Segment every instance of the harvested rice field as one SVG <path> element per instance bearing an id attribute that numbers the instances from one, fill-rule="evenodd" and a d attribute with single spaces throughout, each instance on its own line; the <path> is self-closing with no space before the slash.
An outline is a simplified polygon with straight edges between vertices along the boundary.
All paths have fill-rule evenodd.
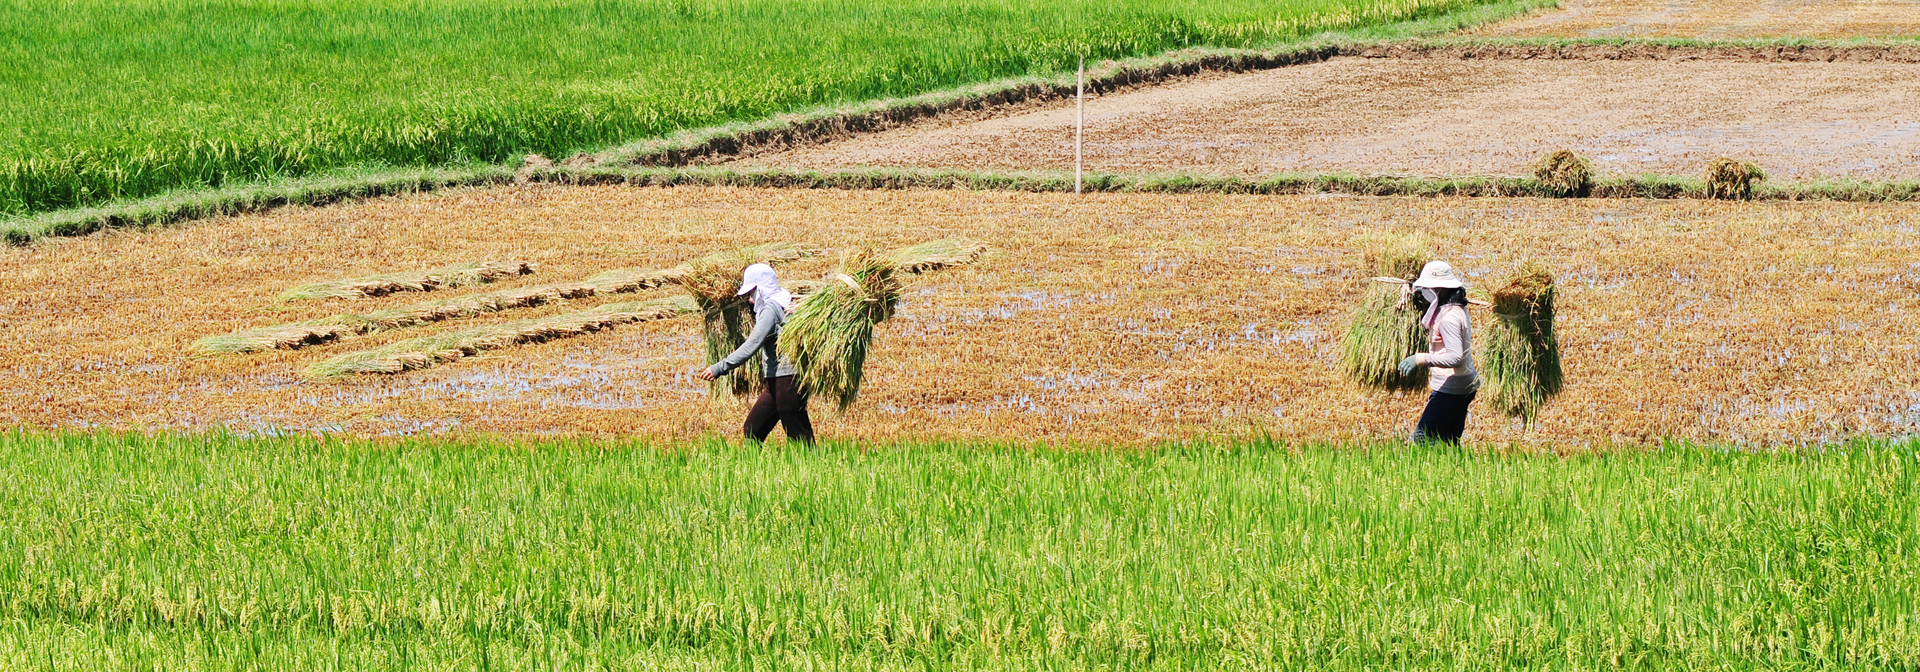
<path id="1" fill-rule="evenodd" d="M 1592 37 L 1637 38 L 1666 37 L 1729 39 L 1780 37 L 1833 39 L 1864 38 L 1920 38 L 1920 0 L 1563 0 L 1560 8 L 1539 11 L 1532 16 L 1471 31 L 1475 35 L 1518 37 Z"/>
<path id="2" fill-rule="evenodd" d="M 489 258 L 537 263 L 538 275 L 500 279 L 475 293 L 587 278 L 613 268 L 668 268 L 713 251 L 780 240 L 837 250 L 964 236 L 993 246 L 980 261 L 915 279 L 897 316 L 880 326 L 860 400 L 843 417 L 816 403 L 816 425 L 824 438 L 990 440 L 1138 444 L 1211 435 L 1330 441 L 1404 437 L 1424 398 L 1358 390 L 1338 374 L 1337 340 L 1367 272 L 1355 240 L 1368 234 L 1422 232 L 1475 283 L 1488 283 L 1528 258 L 1542 261 L 1560 277 L 1559 324 L 1568 384 L 1530 430 L 1480 412 L 1467 427 L 1469 440 L 1583 449 L 1677 438 L 1774 445 L 1920 429 L 1919 306 L 1920 207 L 1903 204 L 1317 197 L 902 191 L 532 186 L 453 191 L 205 221 L 168 230 L 101 234 L 0 251 L 0 421 L 23 426 L 342 431 L 361 434 L 466 432 L 636 436 L 661 440 L 737 434 L 742 403 L 711 398 L 692 372 L 704 363 L 698 316 L 657 320 L 475 356 L 422 371 L 313 381 L 301 375 L 314 362 L 424 335 L 677 295 L 674 287 L 551 302 L 425 326 L 389 329 L 314 347 L 246 354 L 196 355 L 191 346 L 204 336 L 420 302 L 409 292 L 369 299 L 285 302 L 277 297 L 294 286 Z M 787 279 L 822 279 L 835 254 L 784 264 Z"/>
<path id="3" fill-rule="evenodd" d="M 1530 175 L 1532 162 L 1559 148 L 1591 156 L 1599 173 L 1626 176 L 1650 173 L 1699 176 L 1710 159 L 1728 155 L 1756 162 L 1774 179 L 1920 179 L 1920 62 L 1736 62 L 1717 60 L 1345 58 L 1248 74 L 1204 76 L 1191 81 L 1091 98 L 1085 104 L 1085 166 L 1092 171 L 1138 173 L 1172 172 L 1261 177 L 1284 171 L 1435 175 Z M 808 168 L 864 166 L 987 169 L 1072 169 L 1076 110 L 1069 101 L 1001 118 L 947 122 L 934 121 L 830 144 L 741 159 L 740 164 Z"/>

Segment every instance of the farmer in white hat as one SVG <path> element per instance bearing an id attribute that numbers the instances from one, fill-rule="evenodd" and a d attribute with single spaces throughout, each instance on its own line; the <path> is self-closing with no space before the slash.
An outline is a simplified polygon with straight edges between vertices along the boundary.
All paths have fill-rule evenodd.
<path id="1" fill-rule="evenodd" d="M 814 435 L 807 409 L 807 398 L 798 391 L 794 383 L 795 367 L 780 357 L 777 346 L 779 334 L 793 303 L 793 296 L 781 287 L 773 270 L 768 264 L 758 263 L 746 267 L 738 295 L 749 296 L 754 308 L 754 327 L 741 346 L 718 362 L 696 374 L 699 379 L 710 381 L 741 366 L 757 353 L 763 358 L 763 373 L 767 376 L 760 395 L 752 407 L 744 423 L 744 435 L 756 442 L 764 441 L 776 425 L 782 425 L 789 440 L 809 444 L 814 443 Z"/>
<path id="2" fill-rule="evenodd" d="M 1457 443 L 1463 435 L 1468 408 L 1476 396 L 1480 383 L 1471 353 L 1472 330 L 1465 287 L 1449 264 L 1433 260 L 1424 267 L 1420 276 L 1411 287 L 1413 305 L 1423 311 L 1421 322 L 1430 334 L 1429 352 L 1413 354 L 1398 364 L 1402 376 L 1409 375 L 1420 366 L 1430 367 L 1430 397 L 1411 437 L 1414 442 L 1438 442 Z"/>

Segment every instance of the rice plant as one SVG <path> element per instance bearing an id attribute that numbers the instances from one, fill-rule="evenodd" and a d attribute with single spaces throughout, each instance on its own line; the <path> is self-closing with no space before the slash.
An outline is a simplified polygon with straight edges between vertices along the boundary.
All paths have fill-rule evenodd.
<path id="1" fill-rule="evenodd" d="M 1538 262 L 1528 262 L 1509 275 L 1492 294 L 1493 320 L 1485 327 L 1480 362 L 1484 384 L 1482 390 L 1492 407 L 1505 414 L 1531 424 L 1547 400 L 1560 392 L 1564 384 L 1558 338 L 1554 329 L 1555 289 L 1553 274 Z"/>
<path id="2" fill-rule="evenodd" d="M 0 435 L 0 577 L 0 658 L 9 669 L 278 670 L 937 669 L 941 670 L 1526 669 L 1908 670 L 1920 666 L 1918 555 L 1920 446 L 1904 441 L 1761 453 L 1684 445 L 1603 455 L 1499 454 L 1400 445 L 1278 446 L 1259 443 L 1172 445 L 1113 452 L 989 444 L 831 443 L 808 449 L 709 442 L 644 444 L 616 440 L 388 439 L 8 432 Z"/>

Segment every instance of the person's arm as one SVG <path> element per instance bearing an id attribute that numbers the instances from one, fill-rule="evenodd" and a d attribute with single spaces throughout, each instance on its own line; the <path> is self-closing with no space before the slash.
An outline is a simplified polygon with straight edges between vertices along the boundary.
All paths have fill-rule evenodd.
<path id="1" fill-rule="evenodd" d="M 778 323 L 778 319 L 769 313 L 776 308 L 756 310 L 754 328 L 737 349 L 707 369 L 715 377 L 724 375 L 743 365 L 759 351 Z"/>
<path id="2" fill-rule="evenodd" d="M 1439 331 L 1443 342 L 1443 349 L 1438 352 L 1430 352 L 1421 357 L 1422 363 L 1429 366 L 1443 368 L 1455 368 L 1465 362 L 1470 345 L 1467 340 L 1468 324 L 1464 306 L 1457 311 L 1450 310 L 1436 321 L 1436 327 Z"/>

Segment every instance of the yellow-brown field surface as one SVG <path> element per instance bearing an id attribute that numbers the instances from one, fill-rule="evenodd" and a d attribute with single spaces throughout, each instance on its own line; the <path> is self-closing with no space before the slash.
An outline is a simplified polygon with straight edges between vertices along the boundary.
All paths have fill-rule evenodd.
<path id="1" fill-rule="evenodd" d="M 1445 258 L 1483 286 L 1530 257 L 1557 271 L 1567 388 L 1530 430 L 1480 411 L 1470 419 L 1468 440 L 1578 448 L 1652 442 L 1667 437 L 1763 444 L 1914 432 L 1920 420 L 1919 206 L 1895 204 L 1235 196 L 532 186 L 466 190 L 212 220 L 154 232 L 119 232 L 0 250 L 0 422 L 35 426 L 338 431 L 356 433 L 469 432 L 678 437 L 738 433 L 742 402 L 712 399 L 690 373 L 703 362 L 696 318 L 680 318 L 497 352 L 423 371 L 312 382 L 299 371 L 320 359 L 424 334 L 673 293 L 674 287 L 399 330 L 296 351 L 210 356 L 189 353 L 195 339 L 242 329 L 421 301 L 420 293 L 356 301 L 279 302 L 278 293 L 303 283 L 480 260 L 534 260 L 541 272 L 474 291 L 576 279 L 617 267 L 668 267 L 707 252 L 758 242 L 793 241 L 840 249 L 965 235 L 994 245 L 982 261 L 919 278 L 897 317 L 881 326 L 861 399 L 843 416 L 816 402 L 816 422 L 825 438 L 953 438 L 1138 444 L 1216 434 L 1264 433 L 1299 440 L 1377 439 L 1405 435 L 1424 398 L 1361 391 L 1336 373 L 1336 342 L 1366 275 L 1355 239 L 1379 231 L 1427 233 Z M 822 278 L 832 257 L 783 266 L 785 278 Z"/>

